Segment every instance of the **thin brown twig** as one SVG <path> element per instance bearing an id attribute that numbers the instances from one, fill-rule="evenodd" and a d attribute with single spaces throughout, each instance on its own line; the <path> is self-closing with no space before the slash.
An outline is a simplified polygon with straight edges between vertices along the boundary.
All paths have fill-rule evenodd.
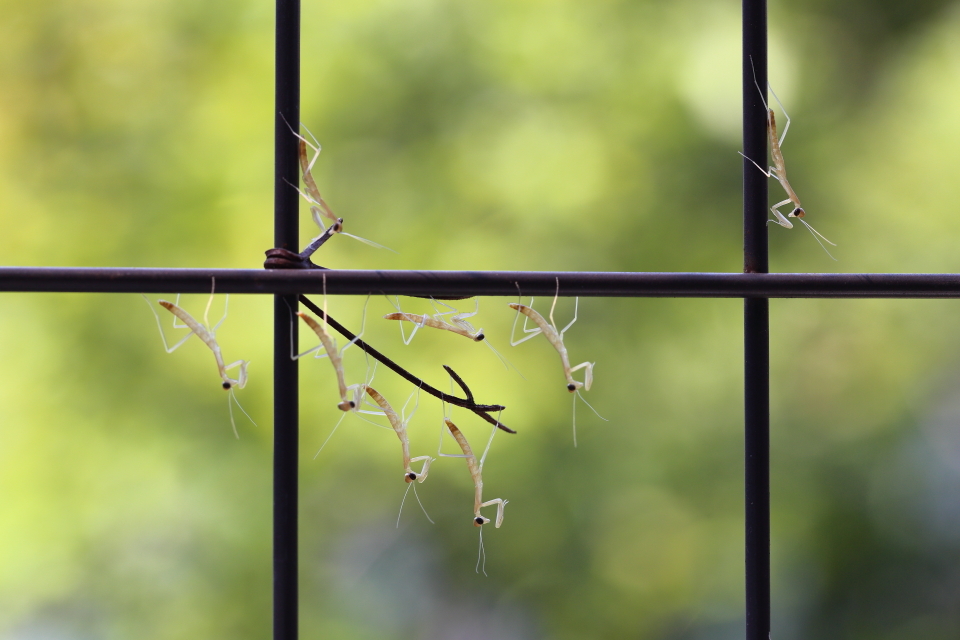
<path id="1" fill-rule="evenodd" d="M 443 392 L 426 383 L 360 339 L 319 307 L 303 295 L 299 295 L 299 301 L 328 324 L 332 328 L 372 357 L 417 387 L 442 401 L 471 411 L 489 423 L 511 434 L 517 433 L 489 414 L 493 412 L 500 412 L 506 408 L 501 405 L 488 405 L 475 403 L 473 396 L 463 379 L 449 366 L 443 365 L 454 380 L 465 392 L 466 398 L 461 398 Z"/>

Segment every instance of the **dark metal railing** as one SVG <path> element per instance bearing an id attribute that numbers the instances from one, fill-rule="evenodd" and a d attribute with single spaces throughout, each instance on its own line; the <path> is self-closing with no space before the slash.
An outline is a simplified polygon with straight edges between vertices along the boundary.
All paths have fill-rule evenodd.
<path id="1" fill-rule="evenodd" d="M 563 296 L 744 298 L 746 637 L 750 640 L 768 640 L 770 628 L 769 349 L 769 298 L 960 298 L 960 274 L 768 274 L 767 219 L 767 179 L 744 159 L 744 273 L 631 273 L 369 271 L 323 270 L 298 253 L 298 195 L 290 186 L 299 180 L 296 140 L 286 124 L 299 122 L 299 64 L 300 0 L 276 0 L 275 245 L 266 264 L 276 270 L 0 267 L 0 291 L 76 292 L 208 293 L 215 278 L 217 293 L 275 294 L 274 358 L 274 639 L 292 640 L 298 637 L 298 506 L 298 367 L 288 356 L 297 337 L 288 316 L 301 294 L 362 294 L 377 293 L 445 297 L 488 295 L 554 295 L 558 286 Z M 753 81 L 766 86 L 766 0 L 743 0 L 743 144 L 746 157 L 766 158 L 766 114 Z"/>
<path id="2" fill-rule="evenodd" d="M 553 296 L 560 281 L 560 296 L 601 297 L 794 298 L 898 298 L 915 299 L 960 298 L 960 274 L 813 274 L 598 272 L 424 271 L 324 270 L 322 280 L 318 272 L 211 269 L 10 267 L 0 267 L 0 291 L 41 292 L 188 293 L 210 293 L 211 281 L 215 279 L 217 293 L 266 294 L 322 294 L 326 280 L 326 293 L 340 295 L 364 295 L 378 293 L 418 296 L 516 296 L 518 285 L 524 295 Z"/>
<path id="3" fill-rule="evenodd" d="M 748 640 L 768 639 L 770 631 L 770 560 L 769 377 L 769 300 L 765 297 L 744 297 L 744 370 L 745 566 L 746 636 Z M 768 178 L 752 166 L 748 158 L 767 158 L 767 113 L 754 84 L 767 87 L 767 26 L 766 3 L 744 0 L 742 7 L 742 68 L 743 192 L 744 274 L 768 274 Z"/>

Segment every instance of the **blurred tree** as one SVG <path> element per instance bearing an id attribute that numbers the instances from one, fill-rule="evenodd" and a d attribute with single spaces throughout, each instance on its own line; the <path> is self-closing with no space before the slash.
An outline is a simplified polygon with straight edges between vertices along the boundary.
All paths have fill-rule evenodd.
<path id="1" fill-rule="evenodd" d="M 477 324 L 527 378 L 513 377 L 487 350 L 452 335 L 425 334 L 404 348 L 393 324 L 376 321 L 391 305 L 372 300 L 365 336 L 435 385 L 446 385 L 441 362 L 465 374 L 478 397 L 503 402 L 516 436 L 497 435 L 484 471 L 485 491 L 510 499 L 503 527 L 485 536 L 488 578 L 476 575 L 471 480 L 459 461 L 437 461 L 419 493 L 435 527 L 409 504 L 395 529 L 401 494 L 396 436 L 350 417 L 316 460 L 311 459 L 339 415 L 330 365 L 303 362 L 302 602 L 304 638 L 724 638 L 742 636 L 741 304 L 735 300 L 580 300 L 580 319 L 565 337 L 573 361 L 598 361 L 591 401 L 609 424 L 580 409 L 577 448 L 572 447 L 570 401 L 555 352 L 541 339 L 506 349 L 513 315 L 502 299 L 484 299 Z M 339 237 L 324 247 L 316 261 L 337 268 L 528 269 L 738 271 L 740 267 L 739 34 L 736 2 L 380 1 L 305 5 L 303 19 L 303 119 L 325 147 L 314 172 L 324 196 L 353 232 L 396 249 L 399 256 Z M 269 633 L 270 304 L 263 297 L 236 297 L 218 337 L 232 356 L 253 361 L 242 400 L 257 420 L 233 440 L 218 379 L 201 344 L 164 355 L 151 317 L 135 296 L 2 295 L 0 308 L 0 637 L 263 638 Z M 257 267 L 271 239 L 272 8 L 269 2 L 4 2 L 0 24 L 0 248 L 4 264 Z M 953 302 L 776 300 L 772 304 L 774 638 L 948 638 L 957 636 L 958 523 L 957 353 Z M 839 244 L 833 264 L 804 230 L 771 229 L 771 267 L 780 271 L 960 271 L 954 239 L 958 141 L 959 9 L 941 2 L 782 3 L 771 5 L 771 80 L 794 120 L 784 153 L 813 225 Z M 409 431 L 415 455 L 433 451 L 442 408 L 424 399 Z M 363 300 L 330 297 L 333 315 L 359 327 Z M 398 405 L 411 388 L 380 371 L 376 388 Z M 473 443 L 484 441 L 487 426 L 465 417 L 460 425 Z M 353 352 L 347 374 L 358 382 L 369 370 Z M 572 300 L 559 301 L 558 322 L 572 315 Z M 304 209 L 303 241 L 313 232 Z M 185 297 L 189 311 L 206 301 Z"/>

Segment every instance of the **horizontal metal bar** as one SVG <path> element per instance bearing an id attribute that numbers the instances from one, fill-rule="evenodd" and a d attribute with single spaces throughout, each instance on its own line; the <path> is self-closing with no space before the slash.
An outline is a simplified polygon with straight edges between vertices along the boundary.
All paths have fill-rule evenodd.
<path id="1" fill-rule="evenodd" d="M 559 279 L 561 296 L 608 297 L 686 297 L 857 298 L 960 298 L 960 274 L 798 274 L 558 272 L 461 271 L 275 270 L 15 267 L 0 267 L 0 291 L 41 292 L 208 293 L 215 278 L 218 293 L 271 294 L 321 294 L 325 290 L 331 294 L 365 295 L 378 293 L 427 296 L 517 295 L 518 290 L 524 295 L 546 296 L 555 294 Z"/>

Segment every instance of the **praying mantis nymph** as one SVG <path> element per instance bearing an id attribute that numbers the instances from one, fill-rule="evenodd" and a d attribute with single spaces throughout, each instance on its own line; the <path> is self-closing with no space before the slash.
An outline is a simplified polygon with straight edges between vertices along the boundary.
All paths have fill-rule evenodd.
<path id="1" fill-rule="evenodd" d="M 451 306 L 436 300 L 431 300 L 435 311 L 434 315 L 406 313 L 400 310 L 399 301 L 393 304 L 397 312 L 386 314 L 383 319 L 400 321 L 401 336 L 405 345 L 409 345 L 419 329 L 425 327 L 448 331 L 467 338 L 475 342 L 483 342 L 498 358 L 507 370 L 510 366 L 508 362 L 487 340 L 482 328 L 476 330 L 466 319 L 475 316 L 479 311 L 479 298 L 475 302 L 475 310 L 471 312 L 462 312 Z M 412 323 L 415 327 L 408 338 L 405 334 L 402 327 L 404 322 Z M 437 307 L 438 303 L 449 310 L 441 312 Z"/>
<path id="2" fill-rule="evenodd" d="M 774 219 L 767 221 L 776 223 L 788 229 L 793 228 L 793 224 L 786 217 L 796 217 L 808 229 L 831 259 L 835 259 L 825 247 L 821 239 L 831 245 L 836 246 L 816 230 L 803 219 L 806 214 L 800 202 L 799 198 L 787 179 L 784 159 L 782 152 L 782 145 L 790 125 L 790 119 L 778 97 L 770 86 L 770 89 L 784 113 L 787 123 L 778 139 L 777 127 L 774 112 L 766 101 L 764 93 L 759 87 L 754 68 L 754 83 L 759 93 L 767 115 L 767 131 L 771 157 L 774 165 L 765 170 L 755 161 L 739 152 L 741 156 L 753 163 L 766 177 L 776 178 L 786 192 L 788 198 L 774 205 L 770 209 L 774 215 Z M 779 210 L 780 208 L 791 203 L 795 208 L 785 217 Z M 751 67 L 753 62 L 751 56 Z"/>
<path id="3" fill-rule="evenodd" d="M 315 137 L 312 143 L 291 128 L 291 130 L 299 140 L 298 151 L 302 177 L 306 191 L 297 189 L 301 196 L 308 202 L 314 222 L 326 233 L 327 228 L 324 224 L 322 218 L 327 218 L 331 226 L 331 232 L 351 237 L 376 248 L 393 250 L 369 240 L 343 231 L 343 219 L 335 215 L 332 210 L 322 197 L 312 174 L 312 169 L 320 154 L 321 148 Z M 308 145 L 314 152 L 313 158 L 309 158 L 307 149 Z M 304 128 L 313 137 L 309 130 Z"/>
<path id="4" fill-rule="evenodd" d="M 445 424 L 459 445 L 464 454 L 460 457 L 465 458 L 475 488 L 474 509 L 474 515 L 473 522 L 476 527 L 480 527 L 485 524 L 490 522 L 489 518 L 484 517 L 481 513 L 481 508 L 496 504 L 498 508 L 494 527 L 500 528 L 504 515 L 504 508 L 509 501 L 498 498 L 484 502 L 482 498 L 483 483 L 482 478 L 482 461 L 478 461 L 467 440 L 457 426 L 449 418 L 444 418 Z"/>
<path id="5" fill-rule="evenodd" d="M 320 323 L 306 313 L 297 311 L 295 315 L 299 316 L 314 332 L 320 340 L 320 344 L 313 347 L 299 354 L 294 353 L 291 331 L 291 359 L 296 360 L 316 351 L 316 358 L 328 357 L 335 371 L 337 377 L 339 394 L 341 401 L 337 406 L 342 412 L 357 410 L 362 400 L 363 384 L 346 385 L 342 358 L 345 351 L 360 339 L 364 332 L 367 305 L 369 301 L 369 295 L 364 306 L 360 332 L 342 348 L 338 350 L 336 341 L 326 330 L 327 323 L 326 296 L 326 274 L 323 274 L 323 283 L 324 297 L 323 312 L 324 322 Z M 355 399 L 351 400 L 348 395 L 350 391 L 355 391 Z M 296 321 L 291 318 L 291 323 Z"/>
<path id="6" fill-rule="evenodd" d="M 596 363 L 587 362 L 571 367 L 567 350 L 563 341 L 564 334 L 577 320 L 578 298 L 575 304 L 575 314 L 570 323 L 561 330 L 557 329 L 553 316 L 554 309 L 556 302 L 556 297 L 550 312 L 550 323 L 530 306 L 517 303 L 509 303 L 508 306 L 518 312 L 513 329 L 520 314 L 525 316 L 523 332 L 528 335 L 518 340 L 511 340 L 511 346 L 516 346 L 542 333 L 547 340 L 556 350 L 560 356 L 565 377 L 567 381 L 567 390 L 571 393 L 577 392 L 581 387 L 588 391 L 591 387 L 593 380 L 593 370 Z M 576 381 L 571 374 L 581 369 L 585 369 L 584 382 Z M 526 329 L 526 317 L 536 323 L 536 328 Z"/>
<path id="7" fill-rule="evenodd" d="M 373 399 L 387 418 L 401 442 L 405 482 L 410 483 L 415 481 L 420 483 L 424 482 L 427 477 L 429 466 L 435 459 L 428 455 L 411 458 L 410 453 L 410 443 L 406 428 L 409 419 L 404 421 L 381 394 L 369 385 L 363 385 L 366 395 Z M 423 460 L 423 465 L 419 474 L 413 471 L 411 464 Z"/>
<path id="8" fill-rule="evenodd" d="M 335 339 L 327 332 L 325 326 L 306 313 L 298 311 L 296 314 L 313 330 L 320 340 L 321 344 L 292 358 L 296 359 L 323 348 L 325 354 L 319 354 L 315 357 L 328 357 L 336 373 L 339 393 L 341 401 L 337 406 L 342 411 L 349 411 L 355 409 L 359 406 L 358 400 L 349 398 L 349 391 L 360 389 L 363 385 L 352 385 L 348 387 L 345 382 L 342 358 L 344 351 L 358 339 L 362 333 L 346 344 L 343 348 L 338 350 Z"/>
<path id="9" fill-rule="evenodd" d="M 236 398 L 234 389 L 243 389 L 247 383 L 247 369 L 249 361 L 239 360 L 229 364 L 225 364 L 220 347 L 216 339 L 216 331 L 227 318 L 229 295 L 226 297 L 223 316 L 216 325 L 211 326 L 208 317 L 214 294 L 213 287 L 204 312 L 204 322 L 200 323 L 177 304 L 164 300 L 159 300 L 158 304 L 174 314 L 174 328 L 190 328 L 190 332 L 172 347 L 168 346 L 159 316 L 148 299 L 143 295 L 155 317 L 166 352 L 171 353 L 184 344 L 192 335 L 196 335 L 213 353 L 222 382 L 222 389 L 229 391 L 228 406 L 231 422 L 235 436 L 239 438 L 230 402 L 231 398 L 246 416 L 253 421 Z M 239 374 L 237 379 L 231 378 L 227 372 L 239 366 Z M 183 324 L 177 324 L 176 319 L 182 320 Z"/>
<path id="10" fill-rule="evenodd" d="M 441 302 L 441 304 L 450 310 L 442 313 L 436 307 L 436 301 L 434 301 L 434 307 L 437 312 L 433 315 L 425 314 L 413 314 L 400 311 L 396 304 L 397 312 L 386 314 L 384 319 L 401 321 L 401 334 L 405 345 L 409 345 L 418 329 L 425 326 L 448 331 L 468 338 L 476 342 L 484 341 L 485 337 L 482 328 L 477 330 L 465 319 L 477 315 L 479 308 L 479 300 L 475 300 L 475 312 L 460 312 L 456 309 Z M 402 321 L 413 323 L 414 328 L 409 338 L 403 334 Z M 454 313 L 448 320 L 443 317 Z"/>
<path id="11" fill-rule="evenodd" d="M 559 279 L 557 279 L 557 288 L 549 316 L 549 322 L 540 314 L 532 308 L 533 298 L 529 306 L 518 303 L 508 303 L 509 307 L 517 311 L 511 334 L 511 346 L 516 346 L 541 334 L 546 338 L 559 354 L 567 384 L 566 388 L 570 393 L 575 394 L 573 409 L 573 431 L 574 445 L 577 446 L 575 417 L 576 397 L 580 398 L 597 416 L 606 421 L 582 396 L 579 389 L 590 390 L 593 382 L 593 372 L 596 363 L 587 361 L 571 367 L 567 350 L 563 340 L 565 332 L 577 321 L 578 305 L 579 298 L 576 299 L 574 317 L 562 330 L 558 329 L 554 317 L 554 311 L 559 293 Z M 522 313 L 525 317 L 522 332 L 529 335 L 516 340 L 513 339 L 517 322 Z M 581 369 L 585 370 L 583 382 L 575 380 L 572 374 Z M 528 329 L 526 324 L 528 319 L 533 321 L 536 327 Z"/>

